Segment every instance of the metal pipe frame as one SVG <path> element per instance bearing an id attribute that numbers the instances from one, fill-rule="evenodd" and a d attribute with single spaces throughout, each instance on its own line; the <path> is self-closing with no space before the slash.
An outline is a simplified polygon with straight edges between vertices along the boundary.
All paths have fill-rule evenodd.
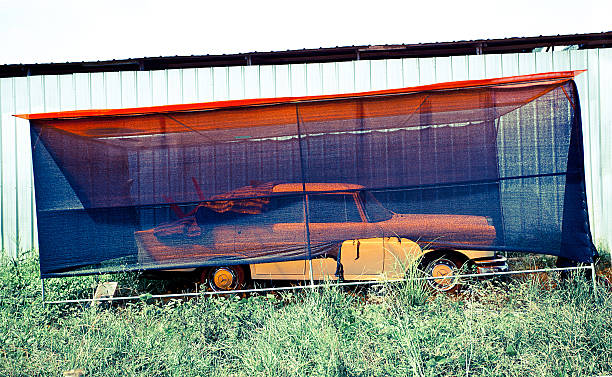
<path id="1" fill-rule="evenodd" d="M 374 281 L 314 284 L 299 286 L 268 288 L 249 289 L 226 291 L 198 292 L 191 293 L 171 294 L 130 296 L 93 299 L 78 299 L 66 300 L 44 301 L 44 278 L 43 281 L 43 304 L 61 304 L 84 303 L 138 300 L 142 298 L 153 299 L 210 296 L 249 293 L 256 293 L 297 290 L 311 288 L 337 287 L 364 285 L 375 285 L 404 282 L 408 281 L 431 280 L 441 279 L 441 277 L 420 277 L 416 278 L 411 278 Z M 472 274 L 455 275 L 445 276 L 444 279 L 453 278 L 459 279 L 461 278 L 494 276 L 513 275 L 545 272 L 585 270 L 592 269 L 592 279 L 594 290 L 596 290 L 595 267 L 594 262 L 588 265 L 573 267 L 539 269 Z"/>

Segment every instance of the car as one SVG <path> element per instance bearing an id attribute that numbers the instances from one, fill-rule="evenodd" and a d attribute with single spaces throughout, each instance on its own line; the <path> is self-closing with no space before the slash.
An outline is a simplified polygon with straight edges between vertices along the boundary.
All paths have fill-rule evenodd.
<path id="1" fill-rule="evenodd" d="M 404 278 L 410 267 L 416 263 L 427 276 L 440 278 L 427 280 L 430 287 L 442 291 L 456 290 L 458 286 L 456 280 L 444 277 L 457 273 L 464 265 L 473 265 L 477 272 L 508 271 L 505 258 L 485 248 L 493 244 L 497 233 L 489 218 L 481 216 L 437 214 L 397 214 L 385 208 L 370 191 L 361 185 L 344 183 L 269 183 L 265 185 L 252 185 L 201 203 L 188 214 L 176 221 L 135 233 L 141 265 L 159 265 L 178 266 L 196 262 L 210 265 L 200 269 L 180 269 L 185 272 L 197 272 L 199 282 L 208 284 L 211 289 L 222 291 L 243 288 L 248 280 L 321 280 L 374 281 Z M 479 245 L 477 251 L 449 245 Z M 265 195 L 253 196 L 254 190 Z M 312 276 L 309 260 L 310 255 L 312 262 Z"/>

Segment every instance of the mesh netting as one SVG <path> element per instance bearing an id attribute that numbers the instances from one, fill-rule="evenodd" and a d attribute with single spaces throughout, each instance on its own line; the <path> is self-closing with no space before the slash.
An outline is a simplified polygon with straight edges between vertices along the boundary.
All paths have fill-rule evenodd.
<path id="1" fill-rule="evenodd" d="M 43 277 L 127 270 L 248 264 L 336 257 L 343 241 L 400 237 L 416 241 L 422 248 L 525 251 L 562 256 L 579 262 L 590 262 L 594 253 L 586 209 L 581 126 L 577 93 L 573 81 L 563 79 L 449 88 L 310 99 L 306 98 L 210 106 L 184 111 L 153 111 L 137 114 L 31 119 L 41 271 Z"/>

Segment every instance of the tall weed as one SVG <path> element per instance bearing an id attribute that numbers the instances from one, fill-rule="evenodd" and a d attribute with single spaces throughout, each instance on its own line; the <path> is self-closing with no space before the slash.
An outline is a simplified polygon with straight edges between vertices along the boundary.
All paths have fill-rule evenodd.
<path id="1" fill-rule="evenodd" d="M 137 301 L 118 306 L 100 307 L 41 305 L 37 264 L 34 259 L 5 261 L 0 271 L 0 376 L 59 376 L 65 370 L 80 368 L 92 376 L 371 376 L 375 375 L 396 376 L 519 376 L 610 375 L 612 371 L 612 301 L 608 291 L 601 288 L 594 294 L 590 280 L 578 273 L 563 281 L 552 275 L 547 286 L 538 281 L 522 280 L 477 282 L 461 295 L 431 294 L 417 281 L 387 285 L 382 295 L 330 286 L 291 293 L 244 297 L 232 296 L 158 302 Z M 71 297 L 82 297 L 91 294 L 94 278 L 49 280 L 48 290 L 59 289 Z M 120 283 L 136 291 L 149 285 L 129 275 L 111 277 L 125 279 Z"/>

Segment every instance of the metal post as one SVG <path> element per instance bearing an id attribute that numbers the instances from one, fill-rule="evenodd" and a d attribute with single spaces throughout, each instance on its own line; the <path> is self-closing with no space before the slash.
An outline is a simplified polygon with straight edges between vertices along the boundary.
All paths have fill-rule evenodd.
<path id="1" fill-rule="evenodd" d="M 595 263 L 593 262 L 592 261 L 591 266 L 592 281 L 593 287 L 593 293 L 596 298 L 597 295 L 597 291 L 596 274 Z"/>
<path id="2" fill-rule="evenodd" d="M 310 241 L 309 218 L 309 205 L 308 198 L 305 194 L 303 198 L 304 208 L 305 224 L 306 228 L 307 244 L 309 268 L 309 272 L 310 282 L 311 286 L 314 286 L 313 272 L 312 257 L 312 253 Z M 303 190 L 305 193 L 305 184 L 303 181 Z"/>
<path id="3" fill-rule="evenodd" d="M 44 308 L 45 302 L 45 284 L 44 279 L 41 278 L 41 286 L 42 302 Z"/>
<path id="4" fill-rule="evenodd" d="M 92 291 L 92 297 L 95 297 L 96 290 L 100 283 L 99 282 L 99 275 L 94 275 L 94 285 Z"/>
<path id="5" fill-rule="evenodd" d="M 313 274 L 312 259 L 312 254 L 310 237 L 309 222 L 309 206 L 308 199 L 306 195 L 305 177 L 304 160 L 300 125 L 298 104 L 296 104 L 296 121 L 298 137 L 298 142 L 300 161 L 303 195 L 304 215 L 306 235 L 306 240 L 308 253 L 309 263 L 310 280 L 311 286 L 314 286 Z"/>
<path id="6" fill-rule="evenodd" d="M 309 261 L 309 269 L 310 283 L 313 288 L 314 286 L 313 273 L 312 258 L 310 258 Z"/>

